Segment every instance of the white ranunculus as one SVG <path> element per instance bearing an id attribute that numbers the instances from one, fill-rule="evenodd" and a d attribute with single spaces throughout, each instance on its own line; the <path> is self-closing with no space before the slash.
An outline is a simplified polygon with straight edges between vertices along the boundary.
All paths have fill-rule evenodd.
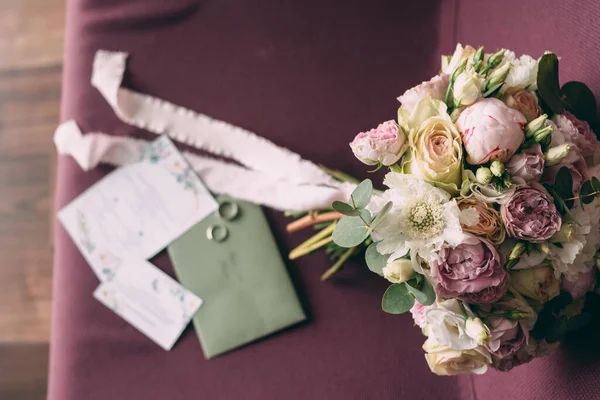
<path id="1" fill-rule="evenodd" d="M 476 348 L 479 344 L 479 332 L 470 331 L 476 336 L 474 337 L 470 336 L 466 326 L 467 318 L 462 314 L 460 306 L 457 299 L 452 299 L 441 302 L 434 308 L 429 309 L 426 314 L 427 323 L 430 327 L 430 334 L 440 344 L 455 350 L 467 350 Z"/>
<path id="2" fill-rule="evenodd" d="M 383 275 L 389 282 L 394 283 L 400 283 L 405 282 L 411 279 L 415 276 L 415 272 L 412 266 L 411 260 L 405 258 L 401 258 L 388 263 L 382 270 Z"/>
<path id="3" fill-rule="evenodd" d="M 426 351 L 425 358 L 432 372 L 438 375 L 444 376 L 448 376 L 466 374 L 481 374 L 485 373 L 492 361 L 490 353 L 481 346 L 468 350 L 455 350 L 443 345 L 436 341 L 434 337 L 430 336 L 423 345 L 423 349 Z"/>
<path id="4" fill-rule="evenodd" d="M 471 68 L 464 71 L 458 75 L 453 86 L 454 106 L 457 107 L 468 106 L 476 102 L 481 95 L 485 81 L 485 79 L 474 70 Z"/>

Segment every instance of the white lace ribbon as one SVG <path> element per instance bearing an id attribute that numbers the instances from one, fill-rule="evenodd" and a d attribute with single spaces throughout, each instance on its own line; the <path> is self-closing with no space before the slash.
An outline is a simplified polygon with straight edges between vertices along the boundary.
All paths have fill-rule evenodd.
<path id="1" fill-rule="evenodd" d="M 312 162 L 303 159 L 297 154 L 276 145 L 250 131 L 173 104 L 166 101 L 121 87 L 127 55 L 126 53 L 100 50 L 96 54 L 93 67 L 92 85 L 97 88 L 111 106 L 119 118 L 125 122 L 157 134 L 167 134 L 174 139 L 216 155 L 232 159 L 244 165 L 249 169 L 265 173 L 284 180 L 297 183 L 320 184 L 336 186 L 337 182 Z"/>
<path id="2" fill-rule="evenodd" d="M 212 158 L 184 152 L 183 155 L 207 186 L 210 191 L 217 194 L 226 194 L 230 196 L 283 211 L 288 210 L 310 210 L 329 206 L 334 200 L 347 200 L 355 185 L 338 183 L 334 186 L 303 184 L 278 179 L 268 174 L 251 170 L 237 165 Z M 59 155 L 71 155 L 86 172 L 100 163 L 105 163 L 118 166 L 131 162 L 149 142 L 129 137 L 112 136 L 101 133 L 90 133 L 83 135 L 74 120 L 60 124 L 55 133 L 54 140 Z"/>

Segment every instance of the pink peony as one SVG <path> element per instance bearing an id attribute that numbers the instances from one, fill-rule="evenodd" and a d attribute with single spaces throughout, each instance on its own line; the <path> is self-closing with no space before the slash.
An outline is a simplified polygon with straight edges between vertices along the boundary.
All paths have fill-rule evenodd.
<path id="1" fill-rule="evenodd" d="M 570 293 L 573 299 L 577 300 L 585 296 L 585 294 L 594 288 L 595 284 L 595 272 L 593 268 L 588 271 L 582 273 L 578 275 L 576 280 L 571 281 L 564 277 L 561 282 L 561 290 Z"/>
<path id="2" fill-rule="evenodd" d="M 433 77 L 430 81 L 426 81 L 408 90 L 402 95 L 397 98 L 401 103 L 401 108 L 410 112 L 411 112 L 419 101 L 425 97 L 430 96 L 434 99 L 444 101 L 446 92 L 449 84 L 449 74 L 441 74 Z"/>
<path id="3" fill-rule="evenodd" d="M 494 302 L 501 298 L 506 292 L 508 287 L 510 276 L 503 267 L 504 263 L 504 258 L 496 249 L 492 243 L 485 239 L 473 236 L 469 236 L 464 242 L 453 248 L 444 248 L 438 252 L 439 260 L 433 261 L 431 265 L 431 275 L 435 282 L 436 292 L 443 297 L 454 297 L 469 303 L 481 304 Z"/>
<path id="4" fill-rule="evenodd" d="M 561 228 L 561 218 L 551 197 L 543 187 L 538 183 L 534 182 L 529 186 L 522 186 L 516 189 L 513 194 L 506 203 L 501 206 L 501 216 L 509 236 L 527 241 L 539 243 L 548 239 Z"/>
<path id="5" fill-rule="evenodd" d="M 544 155 L 540 145 L 537 143 L 522 152 L 512 156 L 506 165 L 506 168 L 513 177 L 521 178 L 526 183 L 533 181 L 539 181 L 544 171 L 544 164 L 545 166 Z"/>
<path id="6" fill-rule="evenodd" d="M 381 123 L 378 127 L 367 132 L 360 132 L 350 144 L 350 146 L 355 156 L 362 162 L 368 165 L 376 165 L 379 163 L 388 166 L 396 163 L 404 153 L 408 144 L 407 137 L 394 121 L 392 120 Z"/>
<path id="7" fill-rule="evenodd" d="M 510 108 L 501 101 L 494 98 L 487 98 L 479 101 L 465 109 L 460 115 L 456 124 L 462 138 L 467 154 L 467 161 L 474 165 L 483 164 L 495 160 L 505 162 L 516 152 L 524 140 L 524 128 L 526 121 L 525 117 L 518 111 Z"/>

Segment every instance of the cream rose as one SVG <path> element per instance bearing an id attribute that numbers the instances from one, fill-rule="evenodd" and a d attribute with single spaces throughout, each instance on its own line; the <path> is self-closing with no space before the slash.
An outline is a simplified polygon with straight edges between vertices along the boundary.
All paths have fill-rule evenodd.
<path id="1" fill-rule="evenodd" d="M 474 198 L 470 197 L 471 198 L 464 198 L 458 201 L 459 208 L 463 211 L 470 209 L 474 209 L 478 212 L 479 220 L 477 224 L 462 227 L 463 231 L 486 237 L 490 241 L 495 244 L 499 244 L 503 243 L 506 235 L 505 229 L 498 211 L 494 209 L 492 205 L 485 203 Z"/>
<path id="2" fill-rule="evenodd" d="M 412 265 L 412 261 L 408 259 L 402 259 L 402 258 L 393 261 L 387 264 L 382 270 L 384 277 L 385 278 L 392 283 L 400 283 L 405 282 L 411 279 L 415 276 L 415 272 Z"/>
<path id="3" fill-rule="evenodd" d="M 533 93 L 518 87 L 516 88 L 511 88 L 506 91 L 502 99 L 507 106 L 520 112 L 523 114 L 528 122 L 532 121 L 540 115 L 540 111 L 537 96 Z"/>
<path id="4" fill-rule="evenodd" d="M 401 103 L 401 109 L 411 112 L 420 100 L 426 97 L 430 97 L 442 101 L 445 99 L 445 95 L 449 84 L 449 75 L 445 74 L 441 74 L 433 77 L 430 81 L 426 81 L 408 90 L 402 95 L 397 98 Z"/>
<path id="5" fill-rule="evenodd" d="M 466 374 L 481 374 L 485 373 L 492 361 L 491 357 L 488 351 L 481 347 L 469 350 L 458 351 L 441 345 L 432 337 L 428 337 L 422 348 L 426 351 L 425 358 L 432 372 L 441 376 L 448 376 Z"/>
<path id="6" fill-rule="evenodd" d="M 455 126 L 447 116 L 431 117 L 425 120 L 410 138 L 411 150 L 411 155 L 405 166 L 405 171 L 425 180 L 433 182 L 455 196 L 458 192 L 462 179 L 462 169 L 463 151 L 461 138 Z"/>

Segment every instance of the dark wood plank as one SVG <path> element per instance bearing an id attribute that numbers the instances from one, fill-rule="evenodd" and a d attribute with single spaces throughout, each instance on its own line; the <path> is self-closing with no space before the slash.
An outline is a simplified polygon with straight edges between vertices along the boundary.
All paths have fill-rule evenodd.
<path id="1" fill-rule="evenodd" d="M 45 398 L 46 394 L 46 384 L 48 369 L 47 364 L 48 352 L 49 348 L 48 343 L 39 343 L 37 344 L 0 344 L 0 399 L 7 400 L 41 400 Z"/>

